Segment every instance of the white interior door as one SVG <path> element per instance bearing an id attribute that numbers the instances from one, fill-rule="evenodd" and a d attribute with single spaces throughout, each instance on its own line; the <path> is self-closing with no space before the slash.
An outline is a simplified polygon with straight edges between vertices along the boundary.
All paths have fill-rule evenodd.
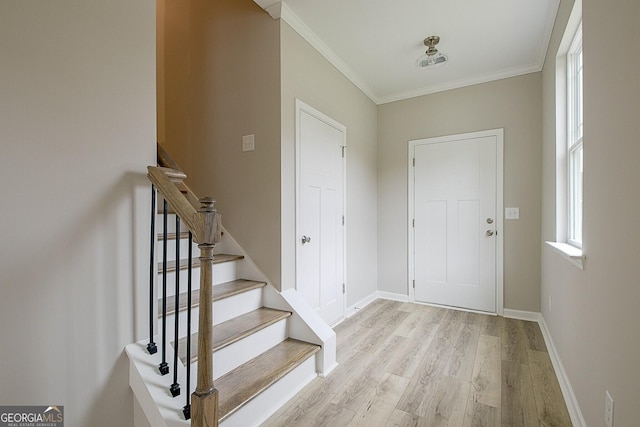
<path id="1" fill-rule="evenodd" d="M 414 297 L 416 301 L 445 305 L 495 313 L 497 308 L 497 241 L 498 227 L 502 222 L 497 204 L 498 200 L 498 142 L 502 143 L 501 135 L 479 133 L 416 141 L 413 145 L 415 162 L 413 192 L 414 221 L 413 227 Z"/>
<path id="2" fill-rule="evenodd" d="M 298 290 L 327 323 L 333 324 L 344 316 L 344 247 L 345 243 L 343 219 L 344 211 L 344 162 L 345 128 L 307 105 L 298 101 L 297 116 L 298 193 L 296 278 Z"/>

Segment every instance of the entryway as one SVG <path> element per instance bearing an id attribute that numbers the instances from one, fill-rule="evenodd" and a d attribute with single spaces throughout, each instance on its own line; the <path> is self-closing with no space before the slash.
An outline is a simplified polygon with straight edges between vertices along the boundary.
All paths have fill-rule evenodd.
<path id="1" fill-rule="evenodd" d="M 409 217 L 410 295 L 414 301 L 500 314 L 502 310 L 502 187 L 503 129 L 486 131 L 409 141 Z"/>

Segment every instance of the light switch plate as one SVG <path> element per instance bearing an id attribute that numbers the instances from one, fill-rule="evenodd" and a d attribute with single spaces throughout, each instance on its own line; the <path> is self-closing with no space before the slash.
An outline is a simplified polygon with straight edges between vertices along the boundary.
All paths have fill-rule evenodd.
<path id="1" fill-rule="evenodd" d="M 243 136 L 243 150 L 244 152 L 249 151 L 254 151 L 255 149 L 255 138 L 253 134 L 249 135 Z"/>
<path id="2" fill-rule="evenodd" d="M 509 208 L 505 208 L 505 219 L 519 219 L 519 207 L 511 207 Z"/>

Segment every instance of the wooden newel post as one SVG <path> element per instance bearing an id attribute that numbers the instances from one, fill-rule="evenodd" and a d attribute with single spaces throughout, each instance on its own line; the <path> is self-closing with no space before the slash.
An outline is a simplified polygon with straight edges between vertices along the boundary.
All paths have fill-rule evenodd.
<path id="1" fill-rule="evenodd" d="M 218 426 L 218 391 L 214 388 L 213 375 L 213 307 L 212 303 L 213 285 L 213 275 L 212 270 L 214 257 L 213 252 L 215 245 L 220 239 L 220 219 L 214 207 L 215 200 L 208 198 L 200 199 L 201 206 L 199 210 L 204 230 L 204 237 L 203 242 L 199 243 L 200 254 L 200 301 L 204 303 L 200 305 L 199 318 L 198 349 L 198 368 L 196 389 L 192 396 L 192 412 L 191 425 L 198 427 Z"/>

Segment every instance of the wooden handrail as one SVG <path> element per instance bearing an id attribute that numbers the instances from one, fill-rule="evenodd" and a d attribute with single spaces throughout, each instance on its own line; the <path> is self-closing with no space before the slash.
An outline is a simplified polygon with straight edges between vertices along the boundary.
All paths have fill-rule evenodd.
<path id="1" fill-rule="evenodd" d="M 177 170 L 150 166 L 148 168 L 148 177 L 168 203 L 170 207 L 180 218 L 186 225 L 189 230 L 193 233 L 194 241 L 200 243 L 214 244 L 220 241 L 220 219 L 218 215 L 214 215 L 214 220 L 207 215 L 202 215 L 192 203 L 179 188 L 175 179 Z"/>
<path id="2" fill-rule="evenodd" d="M 173 173 L 180 175 L 179 184 L 176 180 L 176 184 L 181 192 L 185 195 L 192 205 L 196 207 L 199 206 L 199 199 L 184 181 L 187 176 L 182 169 L 177 163 L 161 145 L 157 142 L 157 162 L 158 166 L 173 171 Z"/>
<path id="3" fill-rule="evenodd" d="M 221 218 L 214 206 L 215 200 L 211 198 L 198 199 L 184 183 L 187 175 L 158 143 L 158 163 L 160 167 L 148 166 L 148 177 L 172 209 L 191 232 L 200 249 L 200 301 L 213 301 L 213 248 L 221 239 Z M 199 427 L 218 426 L 218 393 L 214 386 L 213 375 L 213 304 L 202 304 L 199 308 L 199 328 L 197 385 L 191 399 L 191 425 Z"/>
<path id="4" fill-rule="evenodd" d="M 177 163 L 159 143 L 157 143 L 157 162 L 158 166 L 173 169 L 178 171 L 183 172 L 179 165 Z"/>
<path id="5" fill-rule="evenodd" d="M 214 242 L 205 242 L 204 237 L 204 224 L 200 218 L 198 211 L 177 187 L 176 182 L 171 179 L 167 173 L 172 174 L 173 169 L 167 169 L 154 166 L 147 167 L 148 172 L 147 176 L 172 209 L 186 225 L 189 230 L 193 233 L 193 239 L 198 243 L 216 243 Z"/>

